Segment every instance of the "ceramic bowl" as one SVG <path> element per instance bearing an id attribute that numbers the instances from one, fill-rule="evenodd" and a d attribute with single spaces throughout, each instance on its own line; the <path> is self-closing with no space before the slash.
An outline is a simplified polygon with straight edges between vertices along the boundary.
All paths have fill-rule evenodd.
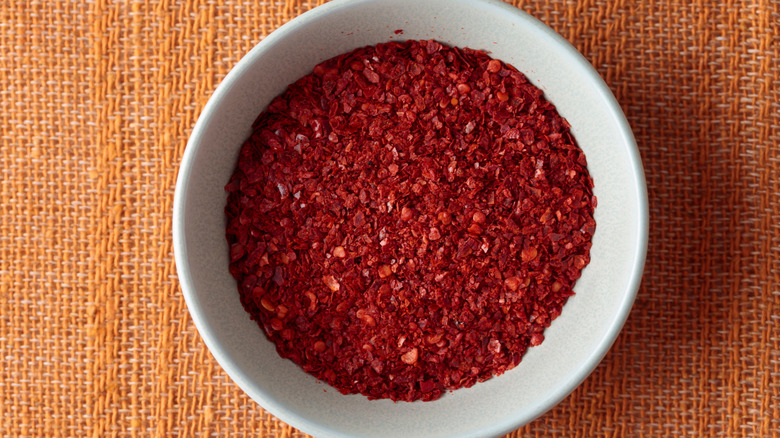
<path id="1" fill-rule="evenodd" d="M 640 284 L 647 243 L 648 209 L 642 165 L 631 130 L 613 95 L 591 65 L 571 45 L 535 18 L 496 0 L 336 0 L 304 14 L 279 28 L 252 49 L 227 75 L 205 107 L 194 128 L 182 160 L 176 188 L 173 220 L 175 257 L 181 287 L 194 323 L 212 354 L 236 384 L 265 409 L 291 425 L 315 436 L 438 437 L 492 436 L 510 432 L 544 413 L 577 387 L 604 357 L 624 324 Z M 589 263 L 561 315 L 546 331 L 544 344 L 530 349 L 517 367 L 494 379 L 448 393 L 434 402 L 395 403 L 388 400 L 369 401 L 362 395 L 344 395 L 309 375 L 289 360 L 282 359 L 241 305 L 235 281 L 228 272 L 229 252 L 225 237 L 225 186 L 236 164 L 237 154 L 259 112 L 292 81 L 310 72 L 317 63 L 360 46 L 401 39 L 435 39 L 449 45 L 481 49 L 519 69 L 545 93 L 571 125 L 571 131 L 586 155 L 598 200 L 595 216 L 597 226 Z"/>

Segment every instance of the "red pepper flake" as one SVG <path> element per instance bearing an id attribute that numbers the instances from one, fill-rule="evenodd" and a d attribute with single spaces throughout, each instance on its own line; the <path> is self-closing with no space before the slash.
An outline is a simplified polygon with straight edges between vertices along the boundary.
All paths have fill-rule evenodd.
<path id="1" fill-rule="evenodd" d="M 583 153 L 551 103 L 514 68 L 477 50 L 447 47 L 435 41 L 406 41 L 361 48 L 321 63 L 276 98 L 256 120 L 229 184 L 226 212 L 231 274 L 236 278 L 242 304 L 283 356 L 342 392 L 403 401 L 438 399 L 444 391 L 470 386 L 516 367 L 529 347 L 541 344 L 544 330 L 560 314 L 582 269 L 589 263 L 596 202 Z"/>
<path id="2" fill-rule="evenodd" d="M 402 221 L 408 221 L 412 219 L 414 215 L 414 213 L 412 209 L 405 206 L 404 206 L 401 211 L 401 212 L 400 216 Z"/>

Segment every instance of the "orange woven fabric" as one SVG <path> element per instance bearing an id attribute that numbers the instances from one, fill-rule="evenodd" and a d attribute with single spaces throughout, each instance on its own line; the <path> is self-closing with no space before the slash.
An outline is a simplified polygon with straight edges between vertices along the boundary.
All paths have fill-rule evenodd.
<path id="1" fill-rule="evenodd" d="M 303 435 L 259 408 L 232 383 L 205 348 L 190 319 L 177 282 L 171 244 L 171 213 L 177 168 L 189 134 L 206 100 L 232 65 L 258 41 L 286 21 L 317 5 L 317 1 L 215 0 L 42 1 L 10 0 L 0 3 L 0 422 L 1 436 L 252 436 L 287 437 Z M 652 214 L 649 255 L 643 284 L 627 325 L 607 357 L 583 385 L 550 412 L 509 436 L 777 436 L 780 425 L 780 128 L 780 2 L 767 0 L 540 0 L 515 3 L 565 36 L 592 62 L 618 97 L 634 130 L 645 165 Z"/>

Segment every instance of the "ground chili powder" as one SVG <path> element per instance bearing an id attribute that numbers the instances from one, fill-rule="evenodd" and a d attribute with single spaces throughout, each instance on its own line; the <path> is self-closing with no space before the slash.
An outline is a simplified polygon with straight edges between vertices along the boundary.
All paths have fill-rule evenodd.
<path id="1" fill-rule="evenodd" d="M 584 156 L 552 104 L 516 69 L 480 51 L 448 47 L 434 41 L 406 41 L 361 48 L 323 62 L 273 100 L 253 125 L 253 132 L 241 150 L 237 168 L 227 186 L 227 238 L 230 245 L 230 271 L 237 281 L 242 304 L 283 356 L 344 393 L 361 393 L 368 397 L 407 401 L 436 399 L 446 390 L 469 386 L 517 366 L 529 346 L 541 344 L 544 330 L 559 314 L 589 258 L 596 203 Z"/>

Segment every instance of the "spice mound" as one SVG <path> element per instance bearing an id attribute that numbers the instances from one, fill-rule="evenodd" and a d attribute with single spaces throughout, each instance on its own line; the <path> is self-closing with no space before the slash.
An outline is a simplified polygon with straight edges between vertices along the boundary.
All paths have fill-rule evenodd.
<path id="1" fill-rule="evenodd" d="M 589 258 L 596 202 L 583 154 L 553 105 L 516 69 L 477 50 L 449 47 L 434 41 L 406 41 L 364 47 L 323 62 L 277 97 L 255 121 L 251 136 L 242 147 L 235 172 L 227 185 L 227 238 L 230 245 L 230 271 L 237 280 L 242 305 L 276 346 L 278 353 L 343 393 L 361 393 L 371 399 L 388 398 L 398 401 L 433 400 L 449 390 L 467 387 L 516 367 L 529 347 L 541 344 L 544 331 L 560 313 Z"/>

